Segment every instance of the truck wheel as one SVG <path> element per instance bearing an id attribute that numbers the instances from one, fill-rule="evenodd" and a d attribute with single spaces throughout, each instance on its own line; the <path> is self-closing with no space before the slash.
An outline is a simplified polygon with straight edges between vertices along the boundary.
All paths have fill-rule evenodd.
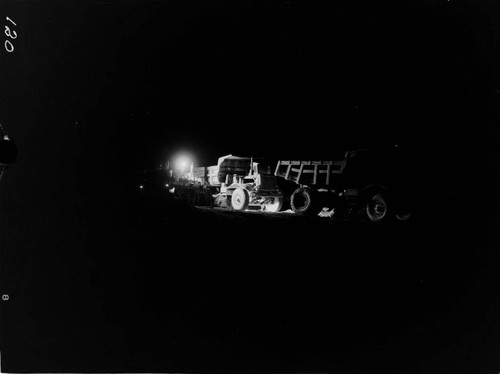
<path id="1" fill-rule="evenodd" d="M 217 195 L 214 200 L 214 206 L 221 208 L 228 208 L 229 206 L 227 196 L 223 195 Z"/>
<path id="2" fill-rule="evenodd" d="M 264 207 L 265 211 L 268 212 L 274 213 L 278 212 L 282 209 L 283 203 L 283 198 L 281 197 L 274 197 L 272 203 L 265 204 Z"/>
<path id="3" fill-rule="evenodd" d="M 311 215 L 318 215 L 322 209 L 322 207 L 319 201 L 319 197 L 317 192 L 309 188 L 305 187 L 301 187 L 294 192 L 291 197 L 291 205 L 292 209 L 295 213 Z"/>
<path id="4" fill-rule="evenodd" d="M 399 213 L 395 216 L 397 220 L 402 221 L 404 222 L 409 220 L 411 217 L 411 213 L 407 212 L 408 213 Z"/>
<path id="5" fill-rule="evenodd" d="M 366 209 L 366 214 L 369 220 L 375 223 L 383 221 L 387 221 L 391 214 L 389 204 L 388 206 L 387 199 L 379 192 L 375 192 L 369 196 L 366 206 L 365 211 Z"/>
<path id="6" fill-rule="evenodd" d="M 248 208 L 249 202 L 249 195 L 248 191 L 242 188 L 237 188 L 233 193 L 231 199 L 231 205 L 233 210 L 238 211 L 243 211 Z"/>

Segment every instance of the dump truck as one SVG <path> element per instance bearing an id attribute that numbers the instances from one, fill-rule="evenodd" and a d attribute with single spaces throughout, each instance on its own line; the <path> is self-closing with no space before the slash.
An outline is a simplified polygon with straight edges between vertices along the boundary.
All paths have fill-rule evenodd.
<path id="1" fill-rule="evenodd" d="M 407 220 L 410 215 L 410 208 L 405 198 L 408 190 L 406 170 L 396 146 L 388 149 L 365 149 L 346 151 L 341 159 L 335 160 L 281 160 L 276 163 L 275 176 L 296 183 L 296 188 L 290 197 L 290 203 L 293 211 L 300 214 L 317 215 L 323 210 L 330 210 L 335 212 L 335 216 L 344 216 L 348 214 L 356 216 L 363 216 L 373 222 L 387 221 L 396 218 L 400 220 Z"/>

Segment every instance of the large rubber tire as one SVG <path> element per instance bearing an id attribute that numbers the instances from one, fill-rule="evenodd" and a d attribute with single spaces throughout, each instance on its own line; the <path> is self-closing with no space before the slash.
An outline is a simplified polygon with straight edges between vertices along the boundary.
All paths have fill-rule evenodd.
<path id="1" fill-rule="evenodd" d="M 399 221 L 405 222 L 410 220 L 412 215 L 411 212 L 407 212 L 405 213 L 399 213 L 395 215 L 396 219 Z"/>
<path id="2" fill-rule="evenodd" d="M 283 198 L 281 197 L 274 197 L 273 199 L 273 203 L 264 204 L 263 206 L 265 211 L 267 212 L 274 213 L 281 211 L 283 204 Z"/>
<path id="3" fill-rule="evenodd" d="M 310 188 L 306 187 L 301 187 L 293 192 L 290 200 L 292 209 L 295 213 L 309 215 L 318 215 L 322 209 L 318 192 Z"/>
<path id="4" fill-rule="evenodd" d="M 390 205 L 390 201 L 386 193 L 379 191 L 373 191 L 367 196 L 365 210 L 366 215 L 369 220 L 374 223 L 387 222 L 391 220 L 394 216 Z"/>
<path id="5" fill-rule="evenodd" d="M 214 200 L 214 204 L 212 204 L 216 207 L 223 208 L 228 209 L 226 208 L 230 208 L 227 196 L 223 195 L 217 195 Z"/>
<path id="6" fill-rule="evenodd" d="M 231 198 L 231 206 L 233 210 L 238 211 L 242 211 L 246 210 L 249 204 L 249 200 L 250 200 L 248 191 L 242 188 L 238 188 L 234 190 L 234 191 Z"/>

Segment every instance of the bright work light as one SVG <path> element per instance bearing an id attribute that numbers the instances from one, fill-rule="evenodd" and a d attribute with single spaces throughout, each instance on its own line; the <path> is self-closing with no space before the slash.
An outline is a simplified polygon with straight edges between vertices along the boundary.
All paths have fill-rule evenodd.
<path id="1" fill-rule="evenodd" d="M 180 156 L 176 161 L 175 166 L 176 164 L 176 168 L 182 172 L 188 170 L 189 167 L 191 162 L 189 158 L 185 156 Z"/>

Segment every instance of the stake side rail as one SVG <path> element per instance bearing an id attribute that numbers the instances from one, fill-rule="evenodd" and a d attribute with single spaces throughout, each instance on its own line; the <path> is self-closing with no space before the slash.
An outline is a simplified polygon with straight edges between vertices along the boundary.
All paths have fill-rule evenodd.
<path id="1" fill-rule="evenodd" d="M 284 178 L 284 179 L 292 181 L 298 184 L 305 185 L 329 186 L 332 180 L 330 176 L 341 174 L 344 170 L 346 164 L 346 160 L 340 161 L 326 161 L 282 160 L 277 163 L 275 172 L 275 176 Z"/>

